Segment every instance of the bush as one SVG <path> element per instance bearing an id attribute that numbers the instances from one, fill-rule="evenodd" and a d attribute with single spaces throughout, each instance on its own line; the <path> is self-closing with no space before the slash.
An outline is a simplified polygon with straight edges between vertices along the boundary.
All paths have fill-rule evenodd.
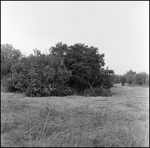
<path id="1" fill-rule="evenodd" d="M 14 82 L 13 84 L 13 79 L 10 77 L 3 77 L 2 82 L 2 86 L 5 90 L 7 92 L 14 92 L 15 91 Z"/>
<path id="2" fill-rule="evenodd" d="M 39 87 L 36 85 L 32 85 L 32 86 L 30 85 L 28 89 L 27 89 L 25 93 L 27 96 L 36 97 L 40 97 L 55 96 L 64 96 L 71 95 L 73 94 L 73 90 L 71 88 L 67 87 L 62 87 L 52 88 L 48 86 Z"/>
<path id="3" fill-rule="evenodd" d="M 102 88 L 104 87 L 99 87 L 101 88 L 93 88 L 92 90 L 88 89 L 85 89 L 84 92 L 84 96 L 111 96 L 111 91 L 108 89 Z"/>
<path id="4" fill-rule="evenodd" d="M 5 77 L 2 78 L 2 82 L 1 83 L 4 88 L 6 92 L 23 92 L 25 91 L 27 87 L 26 80 L 25 76 L 24 76 L 20 74 L 12 74 L 10 75 L 9 75 Z"/>
<path id="5" fill-rule="evenodd" d="M 53 92 L 53 95 L 58 96 L 62 96 L 73 95 L 73 90 L 69 87 L 65 87 L 61 88 L 58 88 L 51 92 Z"/>
<path id="6" fill-rule="evenodd" d="M 124 86 L 126 82 L 126 78 L 123 74 L 123 76 L 121 76 L 120 80 L 122 84 L 122 86 Z"/>

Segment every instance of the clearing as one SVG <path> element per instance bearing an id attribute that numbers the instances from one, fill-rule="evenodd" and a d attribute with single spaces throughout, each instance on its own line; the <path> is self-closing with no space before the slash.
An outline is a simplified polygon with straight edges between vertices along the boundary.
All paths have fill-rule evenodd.
<path id="1" fill-rule="evenodd" d="M 23 94 L 9 93 L 1 92 L 1 147 L 14 147 L 23 146 L 29 147 L 33 146 L 38 147 L 44 146 L 45 147 L 63 147 L 68 146 L 72 147 L 76 146 L 91 147 L 138 147 L 149 146 L 149 87 L 138 87 L 124 86 L 118 85 L 112 88 L 113 95 L 110 97 L 88 97 L 78 96 L 56 97 L 27 97 Z"/>

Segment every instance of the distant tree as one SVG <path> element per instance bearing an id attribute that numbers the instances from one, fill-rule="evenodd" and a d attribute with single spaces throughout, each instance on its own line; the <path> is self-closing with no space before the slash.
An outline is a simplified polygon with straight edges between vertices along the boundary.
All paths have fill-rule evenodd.
<path id="1" fill-rule="evenodd" d="M 113 85 L 113 79 L 112 78 L 114 74 L 114 71 L 113 70 L 109 70 L 107 66 L 106 69 L 103 69 L 103 73 L 101 74 L 100 75 L 101 78 L 99 78 L 102 82 L 101 86 L 102 84 L 104 88 L 109 89 L 112 87 L 113 87 L 114 83 Z"/>
<path id="2" fill-rule="evenodd" d="M 129 70 L 129 72 L 128 70 L 124 76 L 126 77 L 126 83 L 130 84 L 141 85 L 149 85 L 149 75 L 146 73 L 145 72 L 137 73 L 135 71 Z"/>
<path id="3" fill-rule="evenodd" d="M 116 83 L 120 83 L 120 81 L 121 75 L 116 75 Z"/>
<path id="4" fill-rule="evenodd" d="M 120 82 L 120 75 L 119 75 L 113 74 L 115 75 L 111 75 L 111 79 L 114 84 L 119 84 Z"/>
<path id="5" fill-rule="evenodd" d="M 131 70 L 130 70 L 126 72 L 126 75 L 132 75 L 136 74 L 136 72 Z"/>
<path id="6" fill-rule="evenodd" d="M 134 78 L 136 74 L 137 73 L 131 70 L 127 71 L 127 73 L 125 75 L 127 84 L 128 83 L 129 84 L 133 84 L 134 82 Z"/>
<path id="7" fill-rule="evenodd" d="M 147 73 L 143 72 L 136 74 L 136 76 L 134 78 L 134 83 L 138 85 L 149 85 L 149 75 Z"/>
<path id="8" fill-rule="evenodd" d="M 122 86 L 124 86 L 126 82 L 126 78 L 123 74 L 123 76 L 121 76 L 120 80 L 122 84 Z"/>

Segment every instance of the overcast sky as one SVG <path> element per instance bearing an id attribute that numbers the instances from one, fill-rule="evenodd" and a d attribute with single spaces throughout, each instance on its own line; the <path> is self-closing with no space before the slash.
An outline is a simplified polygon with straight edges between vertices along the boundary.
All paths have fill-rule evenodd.
<path id="1" fill-rule="evenodd" d="M 1 1 L 1 44 L 7 43 L 12 44 L 14 48 L 19 49 L 24 54 L 28 55 L 33 52 L 33 49 L 36 48 L 41 51 L 45 53 L 50 47 L 55 45 L 58 42 L 66 43 L 68 45 L 72 45 L 76 43 L 84 43 L 89 46 L 93 46 L 98 48 L 100 53 L 104 53 L 105 55 L 104 59 L 106 64 L 105 67 L 109 65 L 109 69 L 113 69 L 116 74 L 123 74 L 131 69 L 137 72 L 145 71 L 145 72 L 149 73 L 149 1 L 111 1 L 72 1 L 68 2 L 64 1 L 60 2 L 60 1 L 16 1 Z"/>

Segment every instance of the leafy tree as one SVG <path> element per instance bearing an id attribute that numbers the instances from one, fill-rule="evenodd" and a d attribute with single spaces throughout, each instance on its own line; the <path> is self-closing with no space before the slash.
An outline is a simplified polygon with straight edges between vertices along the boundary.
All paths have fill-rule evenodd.
<path id="1" fill-rule="evenodd" d="M 120 80 L 122 84 L 123 87 L 126 82 L 126 78 L 124 74 L 123 76 L 121 76 Z"/>
<path id="2" fill-rule="evenodd" d="M 143 72 L 136 74 L 135 78 L 134 79 L 135 84 L 140 85 L 149 85 L 149 77 L 147 73 Z"/>
<path id="3" fill-rule="evenodd" d="M 121 75 L 116 75 L 116 81 L 115 79 L 116 83 L 120 83 L 120 81 Z"/>
<path id="4" fill-rule="evenodd" d="M 62 42 L 58 42 L 55 46 L 50 47 L 49 51 L 51 51 L 49 52 L 56 56 L 61 57 L 63 57 L 67 54 L 68 48 L 67 44 L 63 44 Z"/>
<path id="5" fill-rule="evenodd" d="M 105 69 L 103 68 L 105 64 L 104 61 L 104 54 L 98 54 L 98 48 L 92 46 L 88 47 L 87 45 L 81 44 L 76 44 L 69 46 L 60 42 L 54 46 L 49 49 L 50 53 L 45 55 L 46 54 L 41 54 L 41 51 L 36 49 L 33 50 L 34 53 L 27 56 L 23 56 L 17 51 L 11 47 L 9 51 L 15 51 L 13 55 L 8 55 L 9 59 L 11 59 L 11 64 L 10 64 L 8 77 L 6 77 L 3 84 L 6 86 L 8 91 L 20 91 L 25 92 L 27 96 L 45 96 L 58 95 L 56 96 L 68 95 L 73 93 L 72 89 L 76 90 L 79 92 L 86 90 L 89 94 L 94 95 L 100 95 L 106 96 L 110 95 L 110 90 L 109 90 L 112 86 L 112 79 L 111 77 L 114 73 L 114 71 L 107 68 Z M 3 61 L 6 61 L 4 54 L 3 55 Z"/>
<path id="6" fill-rule="evenodd" d="M 72 87 L 82 91 L 87 88 L 91 89 L 91 91 L 93 87 L 97 87 L 102 85 L 102 84 L 106 86 L 107 85 L 109 89 L 110 87 L 108 83 L 111 80 L 107 78 L 110 77 L 110 73 L 114 73 L 113 72 L 112 70 L 111 72 L 107 70 L 105 72 L 104 68 L 101 68 L 105 65 L 104 60 L 104 54 L 99 54 L 98 52 L 98 48 L 92 46 L 90 47 L 86 46 L 88 45 L 80 44 L 78 43 L 68 47 L 66 44 L 58 43 L 57 42 L 56 47 L 51 47 L 50 50 L 52 54 L 61 58 L 65 65 L 67 69 L 72 71 L 72 75 L 69 82 L 69 85 Z"/>
<path id="7" fill-rule="evenodd" d="M 128 71 L 127 71 L 126 75 L 125 73 L 127 83 L 130 84 L 134 83 L 134 78 L 136 74 L 137 73 L 131 70 L 130 70 Z"/>
<path id="8" fill-rule="evenodd" d="M 21 54 L 20 50 L 16 49 L 10 44 L 1 44 L 1 77 L 2 77 L 6 76 L 11 73 L 11 65 L 16 62 L 17 62 L 17 60 L 21 58 L 22 54 Z"/>
<path id="9" fill-rule="evenodd" d="M 149 85 L 149 78 L 148 74 L 144 72 L 138 73 L 135 72 L 131 70 L 127 71 L 127 72 L 124 76 L 126 77 L 126 81 L 128 84 L 143 85 Z"/>
<path id="10" fill-rule="evenodd" d="M 114 74 L 112 75 L 111 76 L 111 80 L 113 84 L 119 84 L 120 82 L 120 77 L 122 76 Z"/>
<path id="11" fill-rule="evenodd" d="M 18 62 L 13 64 L 11 67 L 12 74 L 11 75 L 11 88 L 12 92 L 17 90 L 26 92 L 26 95 L 31 96 L 43 96 L 56 95 L 51 91 L 55 91 L 56 93 L 57 91 L 57 95 L 61 95 L 61 93 L 58 94 L 58 92 L 62 91 L 65 86 L 65 84 L 71 76 L 71 72 L 67 70 L 65 66 L 61 63 L 61 59 L 55 56 L 50 54 L 49 55 L 41 54 L 40 50 L 34 49 L 34 54 L 29 55 L 31 56 L 21 58 Z"/>

